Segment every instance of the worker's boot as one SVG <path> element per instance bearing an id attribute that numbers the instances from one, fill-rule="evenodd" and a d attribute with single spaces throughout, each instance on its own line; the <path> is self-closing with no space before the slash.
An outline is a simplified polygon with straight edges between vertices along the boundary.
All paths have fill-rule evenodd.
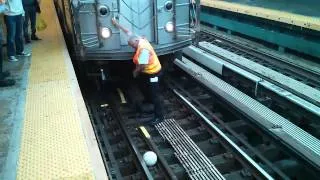
<path id="1" fill-rule="evenodd" d="M 136 101 L 135 104 L 137 112 L 141 113 L 145 113 L 150 114 L 148 113 L 153 113 L 154 109 L 154 105 L 150 103 L 146 103 L 145 101 Z"/>
<path id="2" fill-rule="evenodd" d="M 153 113 L 154 111 L 154 105 L 149 103 L 148 104 L 146 103 L 147 104 L 142 104 L 140 110 L 141 108 L 141 112 L 144 113 Z"/>

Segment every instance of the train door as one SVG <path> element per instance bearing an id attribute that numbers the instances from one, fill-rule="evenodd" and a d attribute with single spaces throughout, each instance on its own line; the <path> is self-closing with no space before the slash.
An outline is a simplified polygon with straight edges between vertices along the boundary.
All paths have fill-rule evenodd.
<path id="1" fill-rule="evenodd" d="M 119 0 L 119 20 L 120 24 L 127 28 L 134 33 L 138 35 L 146 37 L 150 42 L 154 42 L 154 20 L 153 16 L 154 12 L 154 1 L 152 0 Z M 128 37 L 121 31 L 120 33 L 121 45 L 127 45 Z"/>
<path id="2" fill-rule="evenodd" d="M 156 40 L 157 44 L 165 44 L 175 42 L 173 41 L 185 40 L 190 38 L 190 30 L 189 26 L 190 14 L 190 0 L 155 0 L 157 5 L 156 10 L 157 8 L 156 14 L 155 14 L 157 18 L 155 23 L 157 27 L 156 30 L 157 30 L 156 35 Z"/>
<path id="3" fill-rule="evenodd" d="M 96 9 L 94 1 L 90 3 L 82 3 L 80 7 L 79 8 L 77 15 L 77 23 L 79 23 L 81 37 L 82 45 L 87 48 L 95 48 L 99 47 L 99 37 L 97 25 L 96 16 Z"/>

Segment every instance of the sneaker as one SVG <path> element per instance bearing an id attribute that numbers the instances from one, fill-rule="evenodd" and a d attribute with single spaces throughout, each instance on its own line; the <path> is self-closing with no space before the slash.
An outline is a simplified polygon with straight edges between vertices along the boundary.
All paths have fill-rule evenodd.
<path id="1" fill-rule="evenodd" d="M 17 62 L 19 60 L 14 56 L 9 56 L 8 59 L 8 61 L 13 62 Z"/>
<path id="2" fill-rule="evenodd" d="M 15 80 L 0 80 L 0 87 L 6 87 L 15 85 Z"/>
<path id="3" fill-rule="evenodd" d="M 36 40 L 34 41 L 42 40 L 40 38 L 35 35 L 33 35 L 32 37 L 31 35 L 31 40 Z"/>
<path id="4" fill-rule="evenodd" d="M 1 73 L 0 74 L 0 80 L 2 80 L 10 76 L 11 75 L 10 72 L 6 71 Z"/>
<path id="5" fill-rule="evenodd" d="M 22 53 L 17 53 L 17 56 L 30 56 L 31 54 L 30 53 L 26 53 L 25 51 L 20 52 Z"/>

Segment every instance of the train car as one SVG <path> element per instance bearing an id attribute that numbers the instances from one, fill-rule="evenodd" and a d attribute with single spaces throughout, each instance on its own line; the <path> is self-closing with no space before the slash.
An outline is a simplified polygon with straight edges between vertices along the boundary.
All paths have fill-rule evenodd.
<path id="1" fill-rule="evenodd" d="M 196 9 L 199 5 L 193 0 L 55 0 L 56 7 L 67 42 L 72 46 L 71 51 L 76 55 L 78 60 L 87 61 L 131 60 L 134 49 L 129 46 L 127 42 L 128 38 L 123 32 L 118 29 L 110 22 L 114 16 L 120 24 L 131 30 L 135 34 L 146 37 L 152 44 L 158 55 L 165 55 L 172 54 L 191 44 L 194 33 L 195 34 L 198 24 L 196 13 Z"/>

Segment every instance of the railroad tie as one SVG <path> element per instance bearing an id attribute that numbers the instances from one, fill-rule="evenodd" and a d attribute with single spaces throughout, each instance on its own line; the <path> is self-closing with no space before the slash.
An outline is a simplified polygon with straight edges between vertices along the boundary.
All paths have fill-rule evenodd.
<path id="1" fill-rule="evenodd" d="M 186 133 L 176 122 L 174 119 L 167 119 L 157 125 L 156 124 L 156 128 L 162 137 L 168 141 L 175 151 L 175 155 L 179 161 L 185 169 L 188 175 L 192 179 L 210 179 L 221 180 L 225 179 L 208 158 Z"/>

